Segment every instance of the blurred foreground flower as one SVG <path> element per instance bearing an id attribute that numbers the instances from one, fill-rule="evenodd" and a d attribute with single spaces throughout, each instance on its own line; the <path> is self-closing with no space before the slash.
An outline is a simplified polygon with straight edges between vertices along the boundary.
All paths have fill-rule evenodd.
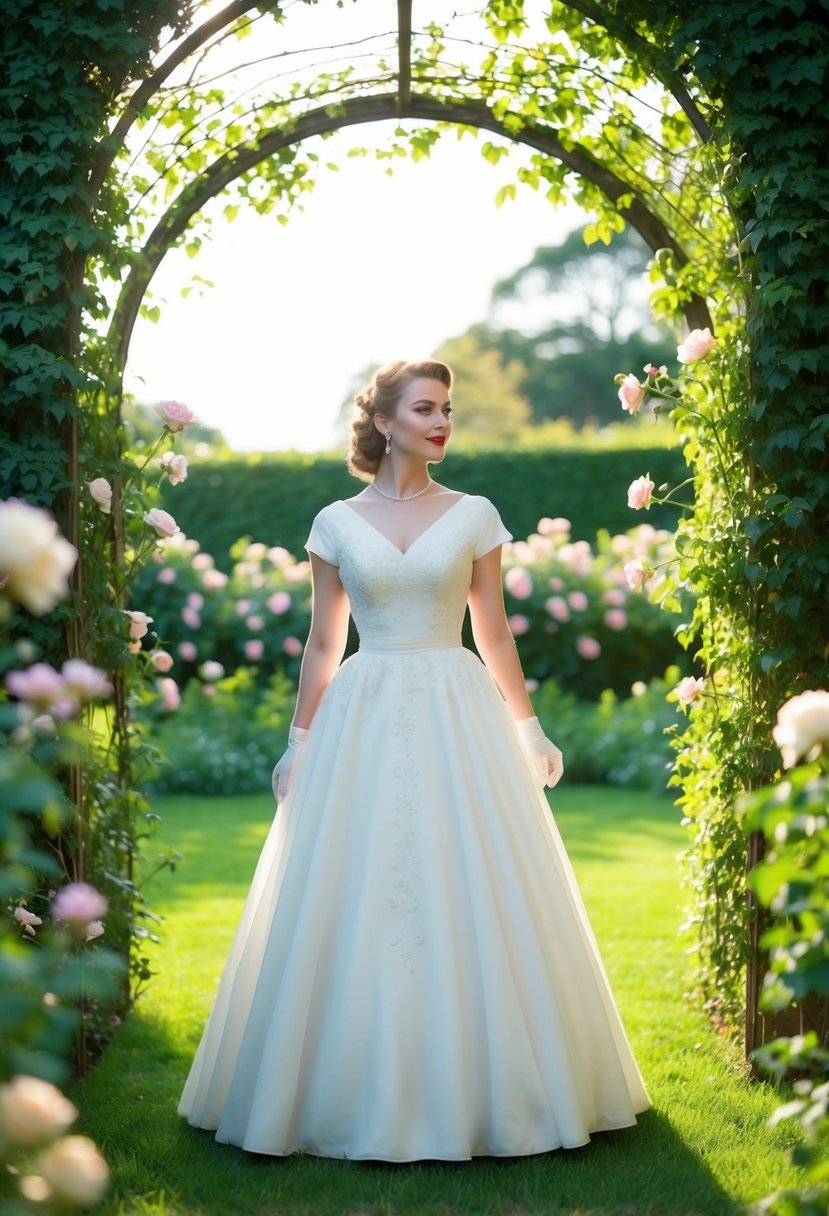
<path id="1" fill-rule="evenodd" d="M 109 1179 L 109 1171 L 92 1140 L 84 1136 L 72 1135 L 58 1141 L 42 1153 L 37 1163 L 40 1174 L 55 1194 L 62 1200 L 83 1206 L 91 1206 L 99 1201 L 106 1190 Z"/>
<path id="2" fill-rule="evenodd" d="M 97 919 L 107 910 L 108 900 L 91 885 L 84 882 L 68 884 L 60 889 L 55 896 L 52 905 L 52 916 L 56 921 L 77 923 L 85 925 Z"/>
<path id="3" fill-rule="evenodd" d="M 60 533 L 57 524 L 48 512 L 17 499 L 0 501 L 0 578 L 4 579 L 3 588 L 35 615 L 42 616 L 68 595 L 68 578 L 77 560 L 77 550 Z"/>
<path id="4" fill-rule="evenodd" d="M 73 1104 L 50 1082 L 23 1073 L 0 1087 L 0 1133 L 3 1139 L 21 1148 L 33 1148 L 63 1134 L 79 1114 Z"/>
<path id="5" fill-rule="evenodd" d="M 778 711 L 776 724 L 772 731 L 773 737 L 781 751 L 784 767 L 788 769 L 797 764 L 800 759 L 808 757 L 822 745 L 829 746 L 829 692 L 822 690 L 810 690 L 791 698 Z"/>

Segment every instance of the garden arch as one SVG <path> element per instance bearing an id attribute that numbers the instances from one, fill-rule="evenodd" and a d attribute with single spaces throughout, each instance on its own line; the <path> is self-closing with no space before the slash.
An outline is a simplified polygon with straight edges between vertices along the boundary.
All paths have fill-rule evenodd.
<path id="1" fill-rule="evenodd" d="M 699 476 L 694 516 L 679 530 L 682 554 L 677 583 L 692 582 L 700 604 L 686 631 L 712 681 L 713 696 L 696 708 L 677 770 L 701 862 L 693 878 L 707 968 L 707 994 L 735 1007 L 738 976 L 746 954 L 742 884 L 746 845 L 733 814 L 735 795 L 770 772 L 768 726 L 784 695 L 825 678 L 826 626 L 818 562 L 829 568 L 821 471 L 809 482 L 791 456 L 800 443 L 819 443 L 819 419 L 829 402 L 820 335 L 827 321 L 824 265 L 810 213 L 825 195 L 803 166 L 822 164 L 826 114 L 822 99 L 825 41 L 802 0 L 783 16 L 770 0 L 747 0 L 695 15 L 674 9 L 649 25 L 640 3 L 549 2 L 535 42 L 526 35 L 522 0 L 489 0 L 482 13 L 489 42 L 476 68 L 449 58 L 445 33 L 436 23 L 413 29 L 411 0 L 399 0 L 396 20 L 369 76 L 343 65 L 321 72 L 313 84 L 213 122 L 197 72 L 213 40 L 254 18 L 282 15 L 277 7 L 237 0 L 189 31 L 190 9 L 168 0 L 92 4 L 80 17 L 32 0 L 20 0 L 4 50 L 3 94 L 22 134 L 6 197 L 4 244 L 18 294 L 6 312 L 8 407 L 3 420 L 7 493 L 29 494 L 56 508 L 82 557 L 76 572 L 77 611 L 67 620 L 65 647 L 119 672 L 119 783 L 129 788 L 129 737 L 123 685 L 138 675 L 114 638 L 108 568 L 100 556 L 100 533 L 84 533 L 80 504 L 82 460 L 116 474 L 123 467 L 118 426 L 120 376 L 136 311 L 163 252 L 197 225 L 200 206 L 224 188 L 251 202 L 250 174 L 257 173 L 270 191 L 269 204 L 302 188 L 295 150 L 310 133 L 393 117 L 402 121 L 476 128 L 530 147 L 534 157 L 521 179 L 560 199 L 571 185 L 608 233 L 627 219 L 656 250 L 661 310 L 699 327 L 713 315 L 724 350 L 717 436 L 688 418 L 686 454 Z M 157 143 L 143 185 L 120 158 L 127 143 L 152 116 L 162 116 L 177 150 L 169 159 Z M 634 122 L 632 96 L 650 77 L 677 102 L 646 131 Z M 106 314 L 103 291 L 116 285 L 120 298 L 109 342 L 102 341 L 87 317 Z M 70 793 L 80 808 L 105 795 L 76 776 Z M 756 974 L 749 984 L 749 1042 L 756 1040 Z M 172 28 L 171 49 L 156 67 L 150 61 L 165 28 Z M 746 346 L 741 312 L 751 287 L 752 350 Z M 115 522 L 108 541 L 115 565 L 123 560 L 123 536 Z M 412 151 L 429 147 L 424 129 L 399 136 Z M 67 455 L 65 483 L 54 475 L 56 442 Z M 144 213 L 132 206 L 130 181 L 150 198 Z M 175 73 L 189 64 L 195 74 L 174 86 Z M 30 435 L 35 409 L 41 420 L 36 444 Z M 764 73 L 768 52 L 774 55 L 774 75 Z M 26 451 L 25 475 L 14 463 Z"/>

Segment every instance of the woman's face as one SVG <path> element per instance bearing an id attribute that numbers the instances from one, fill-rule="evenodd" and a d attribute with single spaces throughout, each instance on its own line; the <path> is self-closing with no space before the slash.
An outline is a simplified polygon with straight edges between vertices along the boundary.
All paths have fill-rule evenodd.
<path id="1" fill-rule="evenodd" d="M 431 461 L 441 461 L 452 429 L 450 417 L 452 409 L 449 390 L 439 379 L 419 378 L 412 381 L 405 389 L 393 417 L 381 419 L 383 433 L 392 435 L 392 451 Z"/>

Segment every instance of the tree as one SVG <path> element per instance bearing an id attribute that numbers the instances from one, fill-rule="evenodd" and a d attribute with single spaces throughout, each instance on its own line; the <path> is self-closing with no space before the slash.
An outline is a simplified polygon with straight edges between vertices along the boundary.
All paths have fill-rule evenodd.
<path id="1" fill-rule="evenodd" d="M 647 252 L 639 236 L 627 227 L 609 242 L 587 245 L 582 230 L 572 231 L 560 245 L 540 247 L 529 262 L 493 287 L 491 319 L 472 326 L 468 332 L 481 346 L 498 350 L 504 360 L 520 362 L 526 370 L 524 390 L 531 404 L 533 421 L 566 416 L 579 426 L 591 421 L 602 423 L 618 419 L 618 403 L 610 387 L 618 370 L 639 373 L 646 363 L 662 364 L 675 356 L 674 345 L 665 326 L 657 323 L 647 304 Z M 497 323 L 498 319 L 518 314 L 517 324 L 503 329 Z"/>
<path id="2" fill-rule="evenodd" d="M 436 358 L 447 363 L 452 368 L 455 379 L 452 391 L 452 399 L 460 426 L 459 434 L 462 439 L 483 440 L 489 443 L 509 444 L 530 420 L 531 408 L 522 388 L 526 373 L 523 363 L 515 359 L 505 360 L 498 348 L 486 347 L 471 332 L 445 342 L 436 353 Z"/>

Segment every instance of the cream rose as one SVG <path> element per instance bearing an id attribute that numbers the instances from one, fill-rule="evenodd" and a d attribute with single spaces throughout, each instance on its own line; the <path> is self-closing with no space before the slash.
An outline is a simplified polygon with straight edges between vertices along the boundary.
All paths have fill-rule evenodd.
<path id="1" fill-rule="evenodd" d="M 0 503 L 0 580 L 7 591 L 34 615 L 41 616 L 53 609 L 57 603 L 68 595 L 68 578 L 77 560 L 77 550 L 60 534 L 56 522 L 46 511 L 19 500 L 10 499 Z"/>
<path id="2" fill-rule="evenodd" d="M 704 686 L 705 680 L 692 677 L 686 677 L 677 685 L 674 691 L 680 703 L 687 704 L 695 700 Z"/>
<path id="3" fill-rule="evenodd" d="M 636 591 L 641 591 L 645 583 L 652 573 L 649 567 L 638 557 L 629 561 L 624 564 L 624 572 L 626 580 L 630 589 Z"/>
<path id="4" fill-rule="evenodd" d="M 99 1201 L 107 1189 L 110 1172 L 92 1140 L 84 1136 L 73 1135 L 60 1140 L 40 1155 L 38 1163 L 39 1173 L 60 1198 L 78 1205 L 91 1206 Z"/>
<path id="5" fill-rule="evenodd" d="M 821 745 L 829 746 L 829 692 L 822 690 L 811 690 L 793 697 L 778 710 L 776 726 L 772 730 L 773 737 L 781 751 L 785 769 L 791 768 Z"/>
<path id="6" fill-rule="evenodd" d="M 87 484 L 92 498 L 104 513 L 111 513 L 112 491 L 110 483 L 104 478 L 97 478 Z"/>
<path id="7" fill-rule="evenodd" d="M 708 327 L 702 330 L 694 329 L 677 348 L 677 358 L 680 363 L 690 364 L 706 357 L 716 347 L 717 340 L 711 333 Z"/>
<path id="8" fill-rule="evenodd" d="M 13 1144 L 25 1148 L 32 1148 L 64 1133 L 77 1117 L 78 1111 L 70 1101 L 50 1082 L 23 1073 L 0 1087 L 0 1128 L 4 1137 Z"/>
<path id="9" fill-rule="evenodd" d="M 104 923 L 100 920 L 95 920 L 86 924 L 84 931 L 84 940 L 88 942 L 103 935 L 105 930 Z"/>
<path id="10" fill-rule="evenodd" d="M 179 527 L 173 517 L 168 513 L 158 508 L 154 508 L 144 514 L 143 519 L 148 525 L 154 529 L 159 537 L 166 538 L 170 538 L 180 531 Z"/>
<path id="11" fill-rule="evenodd" d="M 174 401 L 165 401 L 154 406 L 154 410 L 171 432 L 179 432 L 192 425 L 195 420 L 194 412 L 181 403 Z"/>
<path id="12" fill-rule="evenodd" d="M 628 490 L 628 506 L 634 509 L 649 508 L 655 483 L 646 476 L 638 478 L 631 483 Z"/>
<path id="13" fill-rule="evenodd" d="M 175 663 L 172 655 L 165 651 L 160 650 L 151 653 L 150 657 L 155 669 L 162 673 L 166 673 L 170 671 Z"/>
<path id="14" fill-rule="evenodd" d="M 633 415 L 637 413 L 644 401 L 646 393 L 646 389 L 633 374 L 627 374 L 621 382 L 618 392 L 619 399 L 623 409 Z"/>
<path id="15" fill-rule="evenodd" d="M 153 622 L 154 618 L 141 611 L 135 610 L 124 610 L 126 615 L 130 618 L 130 627 L 129 625 L 130 637 L 133 640 L 138 640 L 144 637 L 148 631 L 149 624 Z"/>

